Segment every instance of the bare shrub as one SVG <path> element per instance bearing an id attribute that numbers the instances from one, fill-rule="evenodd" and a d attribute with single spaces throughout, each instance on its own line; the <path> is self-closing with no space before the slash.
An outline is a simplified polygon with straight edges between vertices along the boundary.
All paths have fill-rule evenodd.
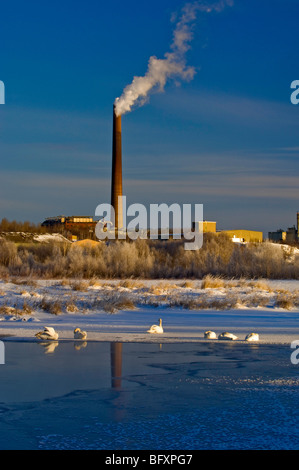
<path id="1" fill-rule="evenodd" d="M 93 305 L 93 307 L 103 310 L 108 313 L 115 313 L 121 310 L 133 310 L 137 308 L 133 300 L 129 295 L 120 293 L 114 293 L 111 295 L 107 295 L 102 298 L 96 299 Z"/>
<path id="2" fill-rule="evenodd" d="M 202 295 L 198 296 L 177 296 L 170 299 L 169 304 L 170 307 L 181 307 L 185 309 L 192 310 L 205 310 L 209 309 L 220 310 L 229 310 L 235 308 L 239 302 L 238 296 L 232 295 L 228 295 L 222 298 L 211 297 L 208 295 Z"/>
<path id="3" fill-rule="evenodd" d="M 58 315 L 62 313 L 62 305 L 60 301 L 56 300 L 50 300 L 44 297 L 39 303 L 39 307 L 43 310 L 55 315 Z"/>
<path id="4" fill-rule="evenodd" d="M 9 271 L 7 267 L 0 265 L 0 279 L 4 281 L 8 281 L 10 276 L 9 275 Z"/>
<path id="5" fill-rule="evenodd" d="M 236 308 L 239 303 L 240 303 L 238 297 L 235 295 L 228 295 L 221 299 L 213 299 L 210 304 L 210 308 L 212 308 L 218 310 L 230 310 Z"/>
<path id="6" fill-rule="evenodd" d="M 173 300 L 169 303 L 171 307 L 181 307 L 185 309 L 192 310 L 198 310 L 202 308 L 202 299 L 199 303 L 198 299 L 192 298 L 183 298 L 179 299 L 171 299 Z"/>
<path id="7" fill-rule="evenodd" d="M 75 313 L 79 311 L 79 309 L 76 304 L 76 302 L 72 299 L 70 299 L 65 302 L 65 308 L 68 313 Z"/>
<path id="8" fill-rule="evenodd" d="M 3 232 L 23 232 L 40 233 L 44 233 L 47 229 L 39 224 L 35 224 L 28 221 L 21 222 L 13 220 L 14 221 L 9 221 L 8 219 L 4 218 L 0 221 L 0 231 Z"/>
<path id="9" fill-rule="evenodd" d="M 240 287 L 245 278 L 258 281 L 262 279 L 299 279 L 299 255 L 286 256 L 284 250 L 280 250 L 268 243 L 250 244 L 240 246 L 234 243 L 224 234 L 205 233 L 203 247 L 196 251 L 185 251 L 184 246 L 184 240 L 170 240 L 166 241 L 156 240 L 116 240 L 89 246 L 85 246 L 56 243 L 25 243 L 18 245 L 12 242 L 0 241 L 0 277 L 6 278 L 10 276 L 16 278 L 63 279 L 62 285 L 67 285 L 65 279 L 90 280 L 90 286 L 95 286 L 98 279 L 120 279 L 124 282 L 129 278 L 128 285 L 136 279 L 205 279 L 204 288 L 214 279 L 213 288 L 225 287 L 229 288 L 228 280 L 233 279 Z M 270 290 L 260 286 L 259 289 Z M 214 280 L 218 279 L 217 287 Z"/>
<path id="10" fill-rule="evenodd" d="M 294 307 L 298 308 L 299 306 L 299 292 L 297 291 L 295 291 L 293 295 L 293 297 Z"/>
<path id="11" fill-rule="evenodd" d="M 28 315 L 32 314 L 33 310 L 32 306 L 31 306 L 26 302 L 24 302 L 22 307 L 21 310 L 23 313 Z"/>
<path id="12" fill-rule="evenodd" d="M 21 261 L 19 256 L 18 255 L 18 251 L 17 246 L 15 243 L 1 240 L 0 243 L 0 265 L 4 266 L 5 267 L 13 267 L 19 265 Z"/>
<path id="13" fill-rule="evenodd" d="M 246 297 L 243 301 L 243 303 L 246 307 L 250 308 L 251 307 L 255 308 L 260 307 L 266 307 L 269 303 L 269 298 L 265 297 L 267 296 L 262 295 L 257 292 L 257 293 L 250 294 L 246 295 Z"/>
<path id="14" fill-rule="evenodd" d="M 56 300 L 49 306 L 49 313 L 56 315 L 58 315 L 62 313 L 62 307 L 61 302 L 60 302 Z"/>
<path id="15" fill-rule="evenodd" d="M 293 299 L 291 295 L 282 294 L 278 294 L 276 298 L 276 306 L 279 308 L 281 308 L 289 310 L 295 307 Z"/>

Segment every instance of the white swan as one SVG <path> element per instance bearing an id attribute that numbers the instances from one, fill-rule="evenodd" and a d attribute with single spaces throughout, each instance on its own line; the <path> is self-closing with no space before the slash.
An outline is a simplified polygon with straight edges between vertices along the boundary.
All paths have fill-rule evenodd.
<path id="1" fill-rule="evenodd" d="M 45 327 L 44 330 L 37 333 L 35 335 L 37 338 L 45 340 L 57 340 L 59 336 L 54 329 L 55 328 L 49 327 Z"/>
<path id="2" fill-rule="evenodd" d="M 215 332 L 208 330 L 210 331 L 206 331 L 204 334 L 204 337 L 207 339 L 216 339 L 217 337 L 217 336 Z"/>
<path id="3" fill-rule="evenodd" d="M 86 331 L 83 331 L 79 328 L 75 328 L 74 333 L 74 339 L 86 340 L 85 339 L 87 338 L 87 334 Z"/>
<path id="4" fill-rule="evenodd" d="M 162 334 L 164 331 L 162 325 L 162 319 L 159 319 L 159 325 L 152 325 L 149 330 L 146 331 L 149 333 L 158 334 Z"/>
<path id="5" fill-rule="evenodd" d="M 245 341 L 259 341 L 259 335 L 256 333 L 252 333 L 248 334 L 245 338 Z"/>
<path id="6" fill-rule="evenodd" d="M 227 332 L 224 332 L 222 333 L 218 336 L 219 341 L 220 340 L 232 340 L 230 341 L 236 340 L 239 338 L 231 333 Z"/>

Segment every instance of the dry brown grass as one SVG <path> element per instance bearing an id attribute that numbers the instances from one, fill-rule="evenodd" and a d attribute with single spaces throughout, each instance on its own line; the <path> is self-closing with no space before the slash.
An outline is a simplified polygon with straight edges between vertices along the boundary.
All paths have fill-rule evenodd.
<path id="1" fill-rule="evenodd" d="M 12 283 L 16 285 L 20 285 L 20 286 L 24 285 L 28 286 L 37 287 L 38 285 L 37 281 L 32 279 L 13 278 L 12 278 L 10 281 Z"/>
<path id="2" fill-rule="evenodd" d="M 88 290 L 88 282 L 81 280 L 77 281 L 75 281 L 71 283 L 70 282 L 70 286 L 74 291 L 78 291 L 85 292 Z"/>
<path id="3" fill-rule="evenodd" d="M 16 312 L 16 308 L 9 306 L 5 305 L 1 305 L 3 306 L 0 306 L 0 314 L 5 315 L 14 315 Z"/>
<path id="4" fill-rule="evenodd" d="M 220 277 L 208 275 L 207 275 L 203 278 L 202 282 L 202 286 L 201 284 L 202 289 L 213 288 L 211 289 L 222 288 L 226 285 L 225 284 L 224 280 Z"/>
<path id="5" fill-rule="evenodd" d="M 2 305 L 0 308 L 0 314 L 7 315 L 15 315 L 19 316 L 26 315 L 31 315 L 33 312 L 33 308 L 26 302 L 25 301 L 21 307 L 14 306 L 14 307 L 6 305 Z"/>
<path id="6" fill-rule="evenodd" d="M 225 280 L 224 283 L 224 288 L 244 288 L 248 287 L 248 283 L 249 281 L 245 279 L 232 279 L 230 280 Z"/>
<path id="7" fill-rule="evenodd" d="M 165 282 L 159 282 L 159 283 L 151 285 L 147 290 L 150 294 L 157 295 L 165 295 L 167 292 L 172 291 L 178 288 L 178 287 L 175 283 Z"/>
<path id="8" fill-rule="evenodd" d="M 258 290 L 264 290 L 262 291 L 272 292 L 273 290 L 269 285 L 268 283 L 263 280 L 259 280 L 255 281 L 250 281 L 248 282 L 248 286 Z"/>
<path id="9" fill-rule="evenodd" d="M 121 287 L 129 289 L 141 289 L 145 287 L 144 283 L 138 280 L 131 279 L 127 279 L 119 282 L 118 287 Z"/>
<path id="10" fill-rule="evenodd" d="M 187 280 L 183 282 L 184 283 L 179 284 L 179 287 L 186 288 L 194 289 L 195 287 L 194 281 Z"/>
<path id="11" fill-rule="evenodd" d="M 94 283 L 94 286 L 111 289 L 114 289 L 116 285 L 112 282 L 105 282 L 101 283 L 99 280 L 98 283 L 97 281 L 95 285 Z"/>
<path id="12" fill-rule="evenodd" d="M 23 291 L 20 291 L 20 295 L 25 296 L 27 296 L 31 294 L 27 291 L 25 290 L 21 290 Z"/>
<path id="13" fill-rule="evenodd" d="M 32 294 L 32 297 L 38 298 L 36 297 L 40 297 L 40 294 L 37 292 L 32 292 L 31 296 Z"/>

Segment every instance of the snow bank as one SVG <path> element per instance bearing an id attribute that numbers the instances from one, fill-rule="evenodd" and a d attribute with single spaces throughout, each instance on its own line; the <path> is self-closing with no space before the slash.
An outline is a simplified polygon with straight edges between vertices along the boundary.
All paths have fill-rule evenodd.
<path id="1" fill-rule="evenodd" d="M 207 330 L 214 330 L 217 335 L 224 331 L 233 332 L 242 342 L 248 333 L 255 332 L 260 335 L 260 342 L 288 343 L 299 338 L 299 305 L 281 309 L 275 302 L 280 294 L 286 298 L 298 296 L 299 288 L 299 281 L 242 281 L 231 281 L 224 287 L 202 289 L 202 281 L 116 281 L 19 281 L 14 282 L 0 281 L 0 336 L 5 336 L 7 340 L 27 340 L 36 341 L 35 334 L 46 326 L 52 326 L 59 334 L 59 340 L 73 340 L 73 331 L 76 326 L 88 331 L 88 340 L 97 341 L 118 341 L 169 342 L 206 341 L 203 334 Z M 159 318 L 163 319 L 164 335 L 151 335 L 147 333 L 149 326 L 158 322 Z M 231 304 L 231 298 L 238 299 Z"/>
<path id="2" fill-rule="evenodd" d="M 62 235 L 58 233 L 54 233 L 52 234 L 41 234 L 35 235 L 33 236 L 33 240 L 36 242 L 46 243 L 53 242 L 66 242 L 70 243 L 70 241 Z"/>

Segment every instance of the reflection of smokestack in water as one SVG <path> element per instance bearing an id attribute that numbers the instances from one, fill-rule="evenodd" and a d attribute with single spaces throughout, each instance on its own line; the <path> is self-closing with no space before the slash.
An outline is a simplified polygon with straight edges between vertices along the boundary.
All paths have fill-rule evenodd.
<path id="1" fill-rule="evenodd" d="M 112 388 L 120 388 L 121 386 L 122 364 L 122 343 L 111 343 L 111 376 Z"/>
<path id="2" fill-rule="evenodd" d="M 115 215 L 115 221 L 112 216 L 112 221 L 117 229 L 122 228 L 123 224 L 123 220 L 122 195 L 122 147 L 121 124 L 121 115 L 117 115 L 115 110 L 115 106 L 114 104 L 113 113 L 113 136 L 112 175 L 111 198 L 111 205 L 114 209 Z"/>

